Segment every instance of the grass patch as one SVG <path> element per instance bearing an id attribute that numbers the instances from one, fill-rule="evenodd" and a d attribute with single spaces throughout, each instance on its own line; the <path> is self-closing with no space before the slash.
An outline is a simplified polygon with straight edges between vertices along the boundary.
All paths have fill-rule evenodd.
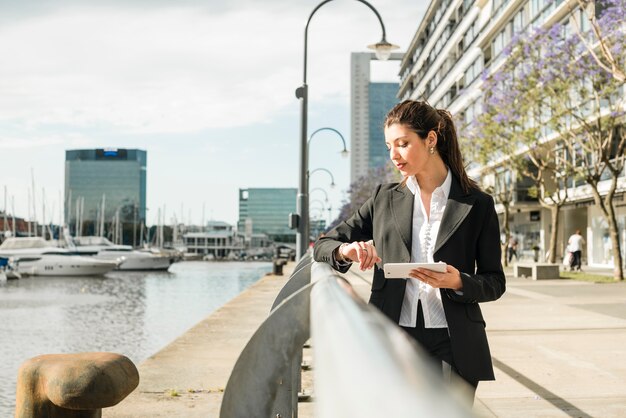
<path id="1" fill-rule="evenodd" d="M 572 272 L 560 271 L 560 278 L 564 279 L 568 279 L 598 283 L 616 283 L 612 276 L 603 275 L 586 273 L 587 272 Z"/>

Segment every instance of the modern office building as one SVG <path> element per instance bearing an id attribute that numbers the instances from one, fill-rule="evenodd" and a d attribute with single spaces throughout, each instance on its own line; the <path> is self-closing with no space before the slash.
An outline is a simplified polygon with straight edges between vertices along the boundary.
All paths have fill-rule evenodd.
<path id="1" fill-rule="evenodd" d="M 383 124 L 386 114 L 398 101 L 397 95 L 399 84 L 395 82 L 384 83 L 380 82 L 371 82 L 371 74 L 370 67 L 371 61 L 377 59 L 374 53 L 359 53 L 351 53 L 351 183 L 367 173 L 369 169 L 385 165 L 388 160 L 387 150 L 384 144 Z M 401 60 L 404 53 L 392 53 L 390 60 Z"/>
<path id="2" fill-rule="evenodd" d="M 119 210 L 120 222 L 140 223 L 145 221 L 146 215 L 146 172 L 147 156 L 146 151 L 137 149 L 107 148 L 95 149 L 67 150 L 65 164 L 65 199 L 66 205 L 65 222 L 73 226 L 78 215 L 83 221 L 92 222 L 99 221 L 104 207 L 104 222 L 109 224 Z"/>
<path id="3" fill-rule="evenodd" d="M 239 211 L 238 230 L 239 234 L 243 233 L 248 242 L 256 234 L 264 234 L 274 241 L 285 242 L 295 242 L 295 230 L 289 229 L 288 220 L 289 213 L 296 213 L 296 204 L 297 188 L 248 188 L 239 190 Z"/>
<path id="4" fill-rule="evenodd" d="M 548 27 L 557 22 L 564 22 L 571 19 L 571 11 L 579 5 L 574 1 L 554 0 L 432 0 L 413 38 L 401 65 L 399 99 L 426 100 L 435 107 L 448 109 L 460 125 L 470 123 L 481 111 L 483 71 L 491 73 L 507 59 L 505 48 L 516 34 L 540 26 Z M 590 266 L 612 266 L 613 262 L 608 239 L 608 225 L 595 205 L 589 189 L 575 185 L 568 195 L 572 197 L 568 204 L 561 209 L 561 219 L 558 231 L 558 255 L 562 256 L 569 235 L 579 228 L 587 241 L 586 252 L 582 255 Z M 532 247 L 537 245 L 543 255 L 547 247 L 551 229 L 550 212 L 528 196 L 523 178 L 515 173 L 501 173 L 517 192 L 513 197 L 509 219 L 511 231 L 518 233 L 519 251 L 532 255 Z M 618 203 L 616 208 L 618 221 L 621 225 L 620 235 L 622 250 L 626 241 L 626 205 Z M 483 184 L 494 184 L 497 168 L 491 167 L 489 172 L 477 166 L 473 173 L 477 174 Z M 625 201 L 626 181 L 622 172 L 617 195 L 619 202 Z M 503 225 L 502 205 L 497 205 L 501 219 Z M 463 132 L 459 132 L 462 144 Z"/>

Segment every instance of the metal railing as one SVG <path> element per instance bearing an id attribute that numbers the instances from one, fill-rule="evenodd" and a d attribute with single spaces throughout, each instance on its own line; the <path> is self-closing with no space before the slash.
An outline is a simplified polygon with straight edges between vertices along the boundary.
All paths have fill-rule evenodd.
<path id="1" fill-rule="evenodd" d="M 406 333 L 390 321 L 381 313 L 358 298 L 349 284 L 327 264 L 312 262 L 309 253 L 299 262 L 289 280 L 277 296 L 269 316 L 253 335 L 238 359 L 225 389 L 220 416 L 224 418 L 254 417 L 293 418 L 298 416 L 298 398 L 303 344 L 312 336 L 314 358 L 315 416 L 319 418 L 342 417 L 357 417 L 362 418 L 390 416 L 397 417 L 471 417 L 471 412 L 462 399 L 461 390 L 443 382 L 440 371 L 436 370 Z"/>

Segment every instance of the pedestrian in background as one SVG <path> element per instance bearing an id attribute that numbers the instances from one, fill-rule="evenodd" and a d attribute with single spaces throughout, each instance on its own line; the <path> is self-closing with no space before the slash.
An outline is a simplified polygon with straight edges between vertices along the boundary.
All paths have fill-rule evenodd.
<path id="1" fill-rule="evenodd" d="M 355 261 L 362 270 L 375 268 L 369 302 L 402 327 L 440 365 L 444 376 L 452 371 L 469 383 L 471 399 L 480 380 L 495 380 L 483 317 L 478 303 L 497 300 L 505 292 L 505 276 L 502 269 L 499 224 L 492 197 L 482 191 L 466 174 L 454 124 L 450 112 L 434 108 L 422 101 L 407 100 L 395 106 L 388 114 L 384 123 L 384 136 L 390 158 L 404 177 L 401 183 L 382 184 L 376 187 L 368 201 L 350 218 L 342 222 L 316 242 L 314 254 L 315 260 L 329 263 L 337 271 L 346 272 Z M 447 262 L 447 270 L 444 274 L 422 269 L 412 270 L 407 279 L 385 279 L 383 263 L 434 262 Z"/>
<path id="2" fill-rule="evenodd" d="M 518 241 L 514 234 L 511 234 L 507 247 L 508 263 L 512 262 L 513 255 L 515 258 L 517 262 L 518 260 L 517 250 L 518 246 Z"/>
<path id="3" fill-rule="evenodd" d="M 570 268 L 571 271 L 581 271 L 581 259 L 583 246 L 585 243 L 585 239 L 581 236 L 579 228 L 577 229 L 574 234 L 571 235 L 568 240 L 568 250 L 572 253 Z"/>

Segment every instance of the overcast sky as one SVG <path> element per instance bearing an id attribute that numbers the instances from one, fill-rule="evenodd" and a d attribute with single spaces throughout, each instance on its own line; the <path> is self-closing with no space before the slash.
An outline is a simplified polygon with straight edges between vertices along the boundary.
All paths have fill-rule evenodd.
<path id="1" fill-rule="evenodd" d="M 238 189 L 250 187 L 298 187 L 299 103 L 293 92 L 302 82 L 304 29 L 309 14 L 320 1 L 300 0 L 173 1 L 157 0 L 33 0 L 27 2 L 0 0 L 0 185 L 7 188 L 9 213 L 14 200 L 16 215 L 26 217 L 32 169 L 38 201 L 46 194 L 47 219 L 59 220 L 60 197 L 64 192 L 64 158 L 66 149 L 108 147 L 145 149 L 148 153 L 147 184 L 148 224 L 156 223 L 157 208 L 165 208 L 168 224 L 174 212 L 179 220 L 200 224 L 204 205 L 206 218 L 236 223 L 238 215 Z M 324 126 L 336 128 L 349 140 L 350 52 L 366 51 L 365 46 L 380 41 L 381 28 L 374 14 L 362 4 L 348 0 L 337 0 L 320 8 L 309 27 L 309 132 Z M 310 169 L 322 167 L 332 171 L 338 186 L 331 190 L 329 178 L 322 170 L 311 177 L 311 188 L 322 187 L 328 192 L 335 217 L 349 183 L 349 159 L 341 159 L 339 141 L 330 133 L 318 134 L 311 144 Z M 387 39 L 405 50 L 414 35 L 428 2 L 403 0 L 371 0 L 387 26 Z M 398 62 L 374 65 L 374 78 L 379 81 L 397 81 Z M 322 192 L 313 193 L 311 199 L 324 201 Z M 0 193 L 0 208 L 4 208 L 4 196 Z M 41 221 L 41 206 L 38 202 L 38 216 Z M 321 208 L 321 201 L 311 206 Z"/>

